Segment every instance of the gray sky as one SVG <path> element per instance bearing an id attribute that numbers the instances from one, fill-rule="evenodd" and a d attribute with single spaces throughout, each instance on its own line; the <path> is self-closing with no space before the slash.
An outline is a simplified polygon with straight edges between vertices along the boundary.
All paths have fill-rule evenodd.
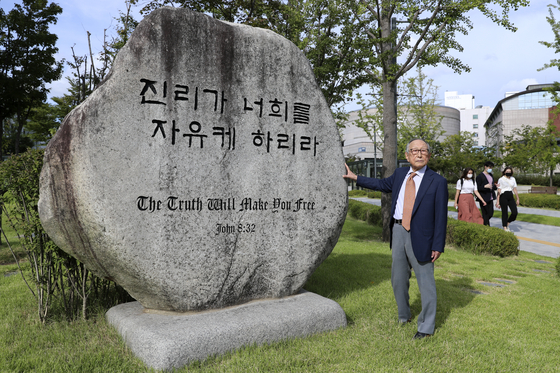
<path id="1" fill-rule="evenodd" d="M 476 10 L 471 16 L 474 27 L 468 36 L 461 36 L 457 38 L 464 48 L 463 53 L 454 52 L 463 62 L 471 67 L 471 73 L 457 74 L 447 67 L 442 66 L 425 68 L 424 72 L 439 88 L 439 97 L 442 105 L 445 91 L 456 91 L 460 94 L 475 94 L 475 104 L 494 107 L 497 102 L 503 98 L 506 92 L 524 90 L 528 84 L 547 83 L 560 80 L 560 72 L 556 69 L 548 69 L 540 72 L 536 70 L 555 57 L 553 51 L 538 43 L 540 40 L 553 41 L 553 34 L 546 20 L 548 13 L 547 4 L 552 3 L 556 4 L 556 0 L 531 0 L 531 5 L 511 14 L 510 17 L 519 30 L 514 33 L 506 30 L 487 19 Z M 125 11 L 124 0 L 55 0 L 64 10 L 57 23 L 51 30 L 58 35 L 59 58 L 72 59 L 72 45 L 78 55 L 88 55 L 87 30 L 92 34 L 91 38 L 93 53 L 97 53 L 102 50 L 104 28 L 108 36 L 114 35 L 116 22 L 114 18 L 119 16 L 119 11 Z M 51 96 L 60 96 L 67 91 L 68 83 L 63 79 L 51 85 Z M 0 0 L 3 9 L 9 9 L 14 5 L 14 0 Z M 354 110 L 358 106 L 350 104 L 345 109 Z M 69 67 L 65 66 L 65 73 L 69 74 Z M 133 12 L 138 16 L 138 7 Z M 560 20 L 560 11 L 556 16 Z"/>

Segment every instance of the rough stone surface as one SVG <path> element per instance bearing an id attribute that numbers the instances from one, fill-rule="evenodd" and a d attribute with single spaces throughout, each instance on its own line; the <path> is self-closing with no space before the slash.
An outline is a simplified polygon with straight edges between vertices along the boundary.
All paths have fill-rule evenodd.
<path id="1" fill-rule="evenodd" d="M 222 354 L 252 344 L 264 344 L 333 330 L 347 326 L 346 317 L 344 312 L 336 302 L 309 292 L 305 292 L 290 297 L 274 300 L 261 300 L 220 310 L 205 311 L 189 314 L 166 314 L 148 313 L 137 301 L 116 306 L 110 309 L 106 315 L 107 321 L 118 330 L 133 353 L 151 368 L 165 370 L 181 367 L 195 361 L 204 360 L 210 356 Z"/>
<path id="2" fill-rule="evenodd" d="M 146 308 L 179 311 L 220 308 L 257 299 L 285 297 L 297 293 L 320 263 L 329 255 L 339 237 L 347 206 L 344 162 L 338 131 L 307 60 L 294 44 L 270 31 L 222 22 L 184 9 L 163 8 L 153 12 L 142 21 L 116 59 L 110 74 L 90 97 L 68 115 L 47 148 L 41 179 L 39 213 L 46 231 L 60 247 L 80 260 L 99 276 L 115 280 Z"/>

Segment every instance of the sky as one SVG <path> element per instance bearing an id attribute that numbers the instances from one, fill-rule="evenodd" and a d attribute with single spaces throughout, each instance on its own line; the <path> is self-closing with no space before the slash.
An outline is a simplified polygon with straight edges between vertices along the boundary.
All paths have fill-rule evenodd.
<path id="1" fill-rule="evenodd" d="M 529 6 L 510 13 L 510 18 L 518 29 L 518 32 L 511 32 L 495 24 L 475 10 L 470 15 L 474 26 L 467 36 L 460 35 L 456 38 L 464 48 L 463 53 L 453 52 L 454 56 L 459 58 L 471 68 L 471 72 L 459 74 L 444 66 L 426 67 L 423 71 L 438 89 L 440 104 L 444 103 L 444 91 L 456 91 L 460 94 L 473 94 L 475 98 L 475 105 L 480 105 L 494 107 L 508 92 L 525 90 L 528 85 L 549 83 L 560 80 L 560 72 L 556 69 L 537 70 L 556 56 L 553 50 L 542 45 L 539 41 L 553 41 L 554 37 L 546 18 L 548 14 L 548 4 L 552 3 L 556 4 L 556 0 L 531 0 Z M 64 9 L 56 25 L 52 26 L 51 31 L 59 36 L 57 44 L 59 51 L 57 58 L 72 60 L 72 46 L 79 56 L 89 54 L 87 36 L 87 32 L 91 32 L 91 39 L 93 54 L 99 53 L 102 49 L 105 28 L 109 37 L 115 34 L 116 19 L 120 12 L 125 12 L 125 0 L 60 0 L 55 1 Z M 51 96 L 62 96 L 70 86 L 64 78 L 50 85 Z M 6 10 L 11 9 L 15 1 L 11 0 L 0 0 L 0 6 Z M 132 10 L 137 20 L 141 19 L 138 6 Z M 350 103 L 345 110 L 356 110 L 358 106 Z M 65 75 L 70 74 L 70 68 L 65 65 Z M 556 11 L 556 18 L 560 20 L 560 12 Z"/>

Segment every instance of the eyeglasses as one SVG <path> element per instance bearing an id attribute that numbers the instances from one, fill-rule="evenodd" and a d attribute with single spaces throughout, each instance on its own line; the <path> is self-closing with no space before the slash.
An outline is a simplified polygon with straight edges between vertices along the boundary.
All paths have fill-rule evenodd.
<path id="1" fill-rule="evenodd" d="M 420 154 L 426 155 L 430 152 L 429 151 L 428 149 L 409 149 L 408 152 L 409 153 L 413 155 L 417 155 L 420 151 L 422 153 Z"/>

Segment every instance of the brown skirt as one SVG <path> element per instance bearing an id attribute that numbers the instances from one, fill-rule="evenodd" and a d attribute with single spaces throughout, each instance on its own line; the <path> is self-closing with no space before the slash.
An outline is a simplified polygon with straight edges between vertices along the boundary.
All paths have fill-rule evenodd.
<path id="1" fill-rule="evenodd" d="M 460 194 L 458 202 L 458 220 L 476 223 L 483 225 L 483 219 L 475 203 L 474 196 L 471 194 Z"/>

